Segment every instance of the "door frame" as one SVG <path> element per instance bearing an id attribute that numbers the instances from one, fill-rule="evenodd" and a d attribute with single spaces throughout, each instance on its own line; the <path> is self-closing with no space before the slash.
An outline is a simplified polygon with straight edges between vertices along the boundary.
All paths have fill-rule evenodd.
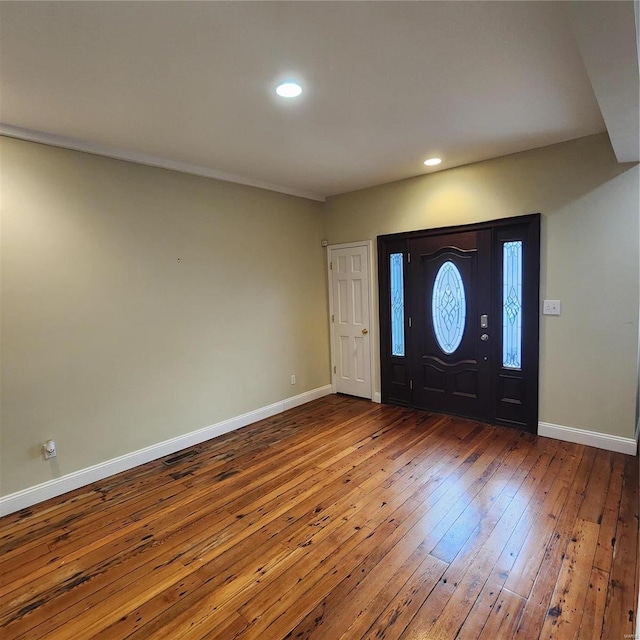
<path id="1" fill-rule="evenodd" d="M 378 278 L 378 303 L 380 334 L 380 375 L 382 402 L 412 406 L 412 394 L 408 382 L 398 397 L 390 398 L 389 393 L 391 380 L 387 365 L 390 365 L 390 356 L 384 356 L 390 351 L 390 306 L 388 294 L 390 284 L 388 270 L 389 254 L 402 250 L 406 255 L 409 241 L 413 239 L 473 231 L 491 230 L 495 237 L 501 229 L 519 225 L 527 226 L 527 236 L 529 245 L 536 248 L 529 260 L 529 288 L 524 291 L 535 289 L 535 296 L 530 293 L 528 306 L 536 312 L 531 312 L 527 351 L 530 364 L 529 371 L 535 382 L 528 391 L 528 397 L 531 404 L 531 415 L 524 429 L 537 434 L 539 403 L 539 346 L 540 304 L 540 240 L 541 214 L 536 213 L 469 224 L 432 228 L 377 236 Z M 411 334 L 410 327 L 407 323 L 408 314 L 405 302 L 405 339 L 407 346 L 407 353 L 411 348 Z M 524 428 L 508 420 L 496 418 L 491 423 Z M 405 274 L 405 300 L 407 300 L 407 279 Z M 492 310 L 493 317 L 498 317 L 497 310 Z M 493 387 L 492 396 L 497 391 Z M 492 261 L 497 258 L 492 254 Z"/>
<path id="2" fill-rule="evenodd" d="M 370 344 L 369 352 L 370 358 L 369 366 L 370 370 L 369 377 L 370 382 L 369 399 L 373 399 L 374 354 L 377 343 L 377 335 L 373 321 L 374 314 L 373 310 L 375 287 L 373 280 L 373 241 L 369 240 L 332 244 L 327 246 L 326 263 L 328 284 L 329 306 L 331 384 L 333 394 L 337 393 L 335 368 L 336 370 L 335 335 L 333 317 L 334 313 L 331 259 L 332 249 L 345 249 L 366 246 L 368 259 L 368 271 L 369 285 L 368 289 L 369 301 L 369 316 L 368 320 Z"/>

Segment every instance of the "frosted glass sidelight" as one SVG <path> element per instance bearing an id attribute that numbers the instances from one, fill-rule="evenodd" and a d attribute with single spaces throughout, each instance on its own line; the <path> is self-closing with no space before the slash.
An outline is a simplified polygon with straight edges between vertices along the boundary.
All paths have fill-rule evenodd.
<path id="1" fill-rule="evenodd" d="M 432 299 L 432 317 L 434 330 L 437 342 L 443 352 L 447 354 L 453 354 L 461 343 L 464 334 L 466 317 L 466 301 L 465 290 L 461 274 L 456 265 L 452 261 L 447 261 L 441 266 L 436 275 L 433 288 Z"/>
<path id="2" fill-rule="evenodd" d="M 503 243 L 503 281 L 502 285 L 503 293 L 502 305 L 503 309 L 503 368 L 520 369 L 522 365 L 522 282 L 523 260 L 523 241 L 511 241 Z"/>
<path id="3" fill-rule="evenodd" d="M 390 256 L 390 286 L 391 308 L 391 330 L 392 356 L 405 356 L 404 302 L 403 253 L 392 253 Z"/>

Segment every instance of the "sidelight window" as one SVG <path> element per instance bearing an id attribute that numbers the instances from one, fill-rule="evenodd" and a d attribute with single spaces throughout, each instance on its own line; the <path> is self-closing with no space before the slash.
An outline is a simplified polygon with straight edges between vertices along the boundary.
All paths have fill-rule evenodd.
<path id="1" fill-rule="evenodd" d="M 403 253 L 392 253 L 390 256 L 390 285 L 391 307 L 391 334 L 392 356 L 405 356 L 404 298 Z"/>
<path id="2" fill-rule="evenodd" d="M 503 368 L 520 369 L 522 365 L 522 285 L 523 263 L 523 241 L 503 242 L 503 295 L 502 299 L 503 313 Z"/>

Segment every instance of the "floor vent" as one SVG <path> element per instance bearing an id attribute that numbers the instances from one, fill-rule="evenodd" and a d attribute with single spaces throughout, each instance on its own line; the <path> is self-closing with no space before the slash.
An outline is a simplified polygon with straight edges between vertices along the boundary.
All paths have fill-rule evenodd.
<path id="1" fill-rule="evenodd" d="M 198 449 L 193 448 L 183 451 L 177 454 L 164 459 L 162 462 L 163 465 L 168 466 L 172 466 L 197 455 L 202 452 Z"/>

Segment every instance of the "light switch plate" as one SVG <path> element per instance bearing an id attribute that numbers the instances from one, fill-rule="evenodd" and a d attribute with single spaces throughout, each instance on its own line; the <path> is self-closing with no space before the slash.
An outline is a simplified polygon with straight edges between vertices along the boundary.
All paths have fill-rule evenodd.
<path id="1" fill-rule="evenodd" d="M 543 315 L 554 315 L 558 316 L 561 315 L 561 300 L 543 300 Z"/>

